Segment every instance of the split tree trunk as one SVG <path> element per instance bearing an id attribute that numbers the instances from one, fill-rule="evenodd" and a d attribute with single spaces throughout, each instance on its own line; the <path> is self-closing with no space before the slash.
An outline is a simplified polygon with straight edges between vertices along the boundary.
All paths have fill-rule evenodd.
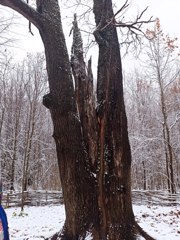
<path id="1" fill-rule="evenodd" d="M 127 120 L 125 110 L 123 95 L 122 70 L 119 44 L 116 29 L 111 25 L 107 26 L 107 19 L 109 20 L 113 17 L 112 4 L 111 0 L 104 1 L 94 0 L 94 11 L 97 28 L 94 34 L 99 47 L 97 98 L 98 105 L 97 112 L 99 127 L 99 162 L 98 185 L 99 192 L 98 197 L 98 203 L 101 210 L 101 239 L 107 239 L 107 235 L 111 239 L 136 239 L 136 234 L 138 233 L 132 209 L 131 194 L 131 154 L 127 129 Z"/>
<path id="2" fill-rule="evenodd" d="M 123 97 L 122 73 L 121 62 L 118 39 L 116 29 L 110 25 L 106 27 L 107 21 L 113 17 L 112 4 L 111 0 L 94 0 L 94 11 L 97 28 L 94 34 L 99 47 L 97 98 L 97 105 L 96 110 L 93 94 L 93 89 L 92 76 L 90 67 L 86 70 L 83 58 L 82 43 L 79 31 L 76 22 L 74 22 L 74 35 L 72 67 L 76 84 L 76 91 L 74 91 L 69 60 L 62 28 L 59 8 L 57 0 L 51 0 L 37 1 L 38 6 L 37 11 L 32 8 L 20 0 L 0 0 L 0 4 L 8 6 L 22 14 L 38 28 L 44 44 L 46 57 L 50 93 L 44 96 L 43 101 L 44 105 L 50 110 L 54 127 L 53 137 L 55 139 L 66 214 L 66 219 L 63 231 L 59 234 L 54 235 L 51 239 L 59 239 L 72 240 L 85 239 L 86 233 L 91 232 L 94 240 L 132 240 L 137 239 L 140 235 L 147 239 L 153 239 L 144 233 L 136 223 L 132 209 L 131 194 L 131 154 L 127 129 L 127 122 Z"/>

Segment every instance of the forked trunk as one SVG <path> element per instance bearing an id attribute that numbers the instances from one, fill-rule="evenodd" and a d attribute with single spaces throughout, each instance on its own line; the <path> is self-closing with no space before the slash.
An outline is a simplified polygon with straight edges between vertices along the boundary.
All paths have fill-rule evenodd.
<path id="1" fill-rule="evenodd" d="M 122 73 L 121 62 L 118 39 L 116 30 L 112 25 L 107 23 L 113 18 L 112 4 L 111 0 L 94 0 L 94 11 L 97 28 L 94 34 L 99 47 L 98 73 L 97 86 L 97 106 L 95 110 L 95 102 L 93 96 L 93 85 L 89 77 L 91 73 L 90 67 L 86 70 L 83 58 L 80 34 L 77 26 L 75 23 L 74 36 L 74 41 L 73 52 L 75 59 L 72 59 L 72 67 L 76 84 L 76 92 L 74 91 L 69 60 L 62 29 L 59 8 L 57 0 L 49 0 L 37 1 L 38 7 L 36 11 L 29 7 L 24 1 L 16 0 L 0 0 L 1 4 L 9 6 L 25 16 L 37 26 L 39 30 L 44 44 L 46 57 L 50 93 L 44 96 L 43 101 L 44 105 L 50 110 L 54 127 L 53 137 L 55 139 L 66 214 L 66 219 L 63 231 L 55 235 L 50 239 L 79 240 L 85 239 L 87 232 L 91 232 L 93 240 L 136 240 L 140 235 L 147 239 L 153 239 L 144 233 L 136 223 L 132 209 L 131 194 L 131 154 L 128 137 L 127 126 L 127 122 L 123 97 Z"/>

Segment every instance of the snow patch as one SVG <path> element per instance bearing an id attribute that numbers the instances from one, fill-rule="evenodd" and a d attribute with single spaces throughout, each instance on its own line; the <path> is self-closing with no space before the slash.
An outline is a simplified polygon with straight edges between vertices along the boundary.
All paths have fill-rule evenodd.
<path id="1" fill-rule="evenodd" d="M 25 207 L 24 214 L 21 216 L 19 216 L 20 208 L 13 208 L 5 209 L 8 219 L 9 224 L 10 240 L 22 240 L 26 239 L 33 240 L 42 240 L 45 238 L 47 238 L 60 231 L 63 226 L 65 218 L 65 213 L 63 204 L 58 206 L 47 206 L 29 207 Z M 156 239 L 161 240 L 180 240 L 180 209 L 176 206 L 171 207 L 149 206 L 133 206 L 135 216 L 138 223 L 146 232 Z M 86 236 L 86 240 L 93 240 L 91 233 L 87 232 Z M 141 236 L 138 240 L 144 240 Z"/>
<path id="2" fill-rule="evenodd" d="M 85 240 L 93 240 L 92 234 L 88 232 L 86 234 Z"/>

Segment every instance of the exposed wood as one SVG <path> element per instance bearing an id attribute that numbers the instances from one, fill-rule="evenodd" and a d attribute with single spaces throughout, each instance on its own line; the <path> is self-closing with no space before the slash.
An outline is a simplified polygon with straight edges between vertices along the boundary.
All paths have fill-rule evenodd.
<path id="1" fill-rule="evenodd" d="M 74 16 L 73 29 L 73 41 L 71 53 L 72 54 L 71 59 L 71 65 L 74 78 L 75 82 L 75 95 L 79 114 L 82 127 L 83 137 L 85 144 L 86 150 L 88 154 L 89 163 L 92 171 L 94 171 L 95 167 L 97 164 L 97 128 L 96 109 L 95 111 L 96 105 L 95 96 L 93 82 L 93 76 L 91 66 L 91 58 L 88 62 L 88 68 L 84 62 L 83 49 L 83 45 L 81 36 L 79 28 L 78 28 L 76 16 Z"/>
<path id="2" fill-rule="evenodd" d="M 123 82 L 121 60 L 119 45 L 116 29 L 112 26 L 107 27 L 107 19 L 112 19 L 114 15 L 112 8 L 112 2 L 108 0 L 102 1 L 98 1 L 94 0 L 94 9 L 96 24 L 97 27 L 94 33 L 97 42 L 99 46 L 98 75 L 97 84 L 97 103 L 98 105 L 97 112 L 100 124 L 99 133 L 99 153 L 100 157 L 99 162 L 99 169 L 98 180 L 99 194 L 98 198 L 99 208 L 102 212 L 101 223 L 101 238 L 106 240 L 107 236 L 112 240 L 119 239 L 136 239 L 137 235 L 141 235 L 146 239 L 153 239 L 142 231 L 135 222 L 132 206 L 130 185 L 131 181 L 131 154 L 127 129 L 127 120 L 125 110 L 123 94 Z"/>

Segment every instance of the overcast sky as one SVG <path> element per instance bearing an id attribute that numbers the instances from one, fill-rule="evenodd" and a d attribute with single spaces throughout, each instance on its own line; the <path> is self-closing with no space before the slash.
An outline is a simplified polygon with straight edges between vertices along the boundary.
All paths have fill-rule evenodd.
<path id="1" fill-rule="evenodd" d="M 131 7 L 127 13 L 130 16 L 136 16 L 137 12 L 141 12 L 144 8 L 148 6 L 148 10 L 145 15 L 147 18 L 151 16 L 155 18 L 159 17 L 164 33 L 170 34 L 170 36 L 180 38 L 180 29 L 179 25 L 180 21 L 180 0 L 131 0 Z M 18 39 L 16 45 L 16 49 L 14 51 L 16 58 L 20 59 L 26 56 L 26 52 L 32 52 L 43 51 L 43 46 L 40 38 L 38 32 L 35 28 L 32 28 L 34 35 L 33 37 L 28 31 L 28 21 L 23 20 L 23 18 L 21 18 L 15 22 L 19 23 L 13 31 L 12 35 Z M 74 10 L 71 9 L 67 10 L 61 8 L 63 19 L 65 16 L 69 17 L 73 16 Z M 64 25 L 65 32 L 67 36 L 67 44 L 69 45 L 71 41 L 69 40 L 73 37 L 68 36 L 71 26 L 66 23 Z M 1 8 L 0 14 L 7 14 L 5 8 Z M 116 0 L 116 4 L 123 3 L 125 1 Z M 63 2 L 59 0 L 60 4 Z"/>
<path id="2" fill-rule="evenodd" d="M 180 29 L 178 25 L 179 25 L 180 19 L 180 1 L 178 0 L 132 0 L 133 5 L 137 5 L 139 9 L 149 6 L 148 13 L 156 18 L 157 17 L 159 18 L 162 24 L 162 26 L 165 32 L 172 34 L 177 35 L 180 37 Z"/>

